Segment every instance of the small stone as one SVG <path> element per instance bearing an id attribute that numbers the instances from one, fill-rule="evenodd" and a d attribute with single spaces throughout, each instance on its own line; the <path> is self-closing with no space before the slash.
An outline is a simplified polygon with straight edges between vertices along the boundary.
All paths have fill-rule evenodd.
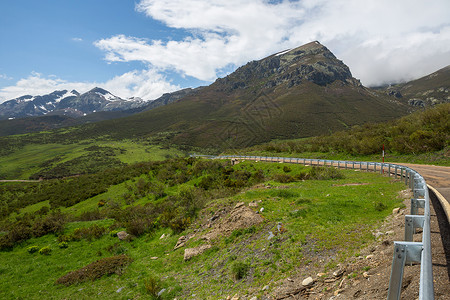
<path id="1" fill-rule="evenodd" d="M 160 239 L 164 239 L 166 236 L 167 235 L 163 234 L 162 235 L 160 238 Z"/>
<path id="2" fill-rule="evenodd" d="M 267 285 L 263 287 L 262 291 L 265 291 L 269 289 L 269 285 Z"/>
<path id="3" fill-rule="evenodd" d="M 157 257 L 151 257 L 151 260 L 157 260 L 159 258 Z"/>
<path id="4" fill-rule="evenodd" d="M 369 276 L 368 272 L 364 272 L 363 275 L 364 278 L 368 278 Z"/>
<path id="5" fill-rule="evenodd" d="M 302 285 L 305 286 L 309 286 L 313 284 L 314 282 L 313 278 L 311 277 L 309 277 L 307 278 L 302 281 Z"/>
<path id="6" fill-rule="evenodd" d="M 316 277 L 317 276 L 318 277 L 322 277 L 326 275 L 326 273 L 317 273 Z"/>
<path id="7" fill-rule="evenodd" d="M 157 296 L 159 297 L 167 290 L 164 288 L 158 292 Z"/>
<path id="8" fill-rule="evenodd" d="M 398 214 L 400 210 L 400 208 L 394 208 L 392 212 L 394 214 Z"/>
<path id="9" fill-rule="evenodd" d="M 119 240 L 123 240 L 127 238 L 129 235 L 129 234 L 124 231 L 121 231 L 117 233 L 117 238 L 118 236 Z"/>
<path id="10" fill-rule="evenodd" d="M 385 235 L 381 232 L 379 231 L 377 232 L 373 235 L 377 238 L 383 235 Z"/>
<path id="11" fill-rule="evenodd" d="M 192 258 L 201 254 L 208 249 L 212 248 L 211 247 L 211 245 L 202 245 L 202 246 L 195 248 L 189 248 L 185 249 L 184 254 L 184 260 L 186 261 Z"/>
<path id="12" fill-rule="evenodd" d="M 269 231 L 269 235 L 267 239 L 268 240 L 272 239 L 275 235 L 271 232 L 273 231 Z"/>
<path id="13" fill-rule="evenodd" d="M 343 291 L 345 291 L 343 289 L 339 289 L 335 291 L 334 294 L 336 296 L 342 292 Z"/>
<path id="14" fill-rule="evenodd" d="M 388 231 L 384 234 L 389 235 L 396 233 L 392 230 L 389 230 L 391 231 Z"/>
<path id="15" fill-rule="evenodd" d="M 258 207 L 258 203 L 253 202 L 249 203 L 248 207 L 249 206 L 250 207 Z"/>
<path id="16" fill-rule="evenodd" d="M 294 280 L 290 278 L 287 278 L 287 281 L 292 282 L 294 282 Z"/>
<path id="17" fill-rule="evenodd" d="M 236 294 L 230 299 L 233 300 L 238 300 L 241 298 Z"/>
<path id="18" fill-rule="evenodd" d="M 340 269 L 341 270 L 338 270 L 334 272 L 333 273 L 334 278 L 335 277 L 339 277 L 343 275 L 344 271 Z"/>
<path id="19" fill-rule="evenodd" d="M 251 300 L 257 300 L 259 299 L 255 296 L 251 298 L 249 299 Z"/>
<path id="20" fill-rule="evenodd" d="M 234 208 L 238 208 L 246 204 L 244 202 L 240 202 L 236 204 Z"/>
<path id="21" fill-rule="evenodd" d="M 116 293 L 120 293 L 123 289 L 123 287 L 120 287 L 117 291 L 116 289 Z"/>
<path id="22" fill-rule="evenodd" d="M 367 254 L 366 259 L 373 259 L 374 257 L 374 255 L 372 254 L 368 255 Z"/>
<path id="23" fill-rule="evenodd" d="M 263 207 L 259 210 L 260 212 L 261 214 L 264 210 L 264 207 Z"/>

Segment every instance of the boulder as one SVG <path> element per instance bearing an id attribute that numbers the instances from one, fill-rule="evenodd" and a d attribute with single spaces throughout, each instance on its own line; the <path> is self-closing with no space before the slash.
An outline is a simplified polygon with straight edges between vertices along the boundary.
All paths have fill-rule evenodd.
<path id="1" fill-rule="evenodd" d="M 194 248 L 189 248 L 185 249 L 184 254 L 184 260 L 186 261 L 192 258 L 201 254 L 208 249 L 212 248 L 211 247 L 211 245 L 204 245 Z"/>
<path id="2" fill-rule="evenodd" d="M 121 231 L 117 233 L 117 238 L 118 236 L 119 240 L 124 240 L 130 235 L 124 231 Z"/>

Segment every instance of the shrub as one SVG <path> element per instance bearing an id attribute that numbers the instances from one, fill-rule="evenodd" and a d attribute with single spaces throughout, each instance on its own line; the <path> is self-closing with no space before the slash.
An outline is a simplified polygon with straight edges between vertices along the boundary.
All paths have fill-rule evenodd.
<path id="1" fill-rule="evenodd" d="M 31 246 L 27 248 L 27 252 L 31 254 L 37 252 L 39 250 L 38 246 Z"/>
<path id="2" fill-rule="evenodd" d="M 60 242 L 58 245 L 59 248 L 63 249 L 64 248 L 68 248 L 68 243 L 66 242 Z"/>
<path id="3" fill-rule="evenodd" d="M 231 274 L 234 280 L 239 280 L 247 276 L 248 270 L 249 270 L 249 266 L 248 264 L 241 261 L 235 261 L 231 266 Z"/>
<path id="4" fill-rule="evenodd" d="M 52 250 L 49 246 L 48 246 L 41 248 L 39 251 L 40 254 L 45 255 L 50 255 L 50 254 Z"/>
<path id="5" fill-rule="evenodd" d="M 84 282 L 90 280 L 95 280 L 100 278 L 105 275 L 117 274 L 118 275 L 122 274 L 123 270 L 133 261 L 132 258 L 126 255 L 118 255 L 112 257 L 104 258 L 96 261 L 80 269 L 71 272 L 57 279 L 56 283 L 66 285 L 64 286 L 69 286 L 73 284 Z"/>
<path id="6" fill-rule="evenodd" d="M 144 280 L 144 285 L 146 292 L 155 297 L 157 297 L 159 292 L 161 288 L 161 281 L 157 278 L 153 276 L 149 276 L 148 278 Z"/>
<path id="7" fill-rule="evenodd" d="M 382 211 L 386 209 L 387 207 L 386 205 L 381 202 L 378 202 L 374 204 L 374 207 L 376 211 Z"/>
<path id="8" fill-rule="evenodd" d="M 273 177 L 274 180 L 281 183 L 287 183 L 294 182 L 295 180 L 295 178 L 289 174 L 275 174 Z"/>

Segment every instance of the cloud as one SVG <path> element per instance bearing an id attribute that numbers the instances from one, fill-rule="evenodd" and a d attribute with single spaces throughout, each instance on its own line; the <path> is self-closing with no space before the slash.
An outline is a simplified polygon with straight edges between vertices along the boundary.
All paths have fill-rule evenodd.
<path id="1" fill-rule="evenodd" d="M 314 40 L 319 40 L 348 64 L 355 74 L 365 85 L 373 85 L 388 81 L 396 81 L 424 75 L 450 63 L 450 24 L 448 17 L 450 2 L 446 0 L 423 1 L 419 0 L 372 0 L 368 1 L 352 0 L 315 0 L 293 1 L 239 0 L 141 0 L 136 6 L 136 10 L 172 28 L 185 30 L 190 34 L 179 40 L 153 40 L 146 37 L 138 37 L 119 35 L 97 41 L 95 45 L 105 52 L 105 60 L 112 62 L 142 61 L 159 70 L 173 70 L 184 76 L 190 76 L 203 80 L 213 80 L 231 65 L 237 66 L 288 48 L 293 48 Z"/>
<path id="2" fill-rule="evenodd" d="M 0 79 L 8 80 L 12 80 L 14 78 L 7 76 L 9 75 L 4 74 L 0 74 Z"/>
<path id="3" fill-rule="evenodd" d="M 81 38 L 77 37 L 73 37 L 71 40 L 75 42 L 81 42 L 84 40 Z"/>
<path id="4" fill-rule="evenodd" d="M 157 98 L 166 92 L 170 92 L 180 89 L 180 87 L 172 84 L 163 76 L 154 70 L 150 69 L 138 71 L 138 70 L 131 71 L 101 83 L 95 82 L 71 82 L 52 76 L 45 76 L 34 71 L 29 77 L 20 80 L 14 85 L 5 87 L 0 90 L 0 103 L 10 99 L 13 99 L 26 94 L 37 95 L 42 95 L 50 93 L 56 90 L 76 90 L 81 93 L 83 93 L 97 86 L 104 88 L 117 96 L 125 98 L 132 97 L 140 97 L 145 100 L 152 100 Z"/>

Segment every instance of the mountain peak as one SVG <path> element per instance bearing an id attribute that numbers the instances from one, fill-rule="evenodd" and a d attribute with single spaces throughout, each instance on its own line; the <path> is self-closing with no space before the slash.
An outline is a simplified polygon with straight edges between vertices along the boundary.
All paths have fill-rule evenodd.
<path id="1" fill-rule="evenodd" d="M 103 95 L 109 94 L 109 92 L 104 89 L 98 87 L 94 87 L 94 88 L 87 92 L 88 93 L 99 93 Z"/>

